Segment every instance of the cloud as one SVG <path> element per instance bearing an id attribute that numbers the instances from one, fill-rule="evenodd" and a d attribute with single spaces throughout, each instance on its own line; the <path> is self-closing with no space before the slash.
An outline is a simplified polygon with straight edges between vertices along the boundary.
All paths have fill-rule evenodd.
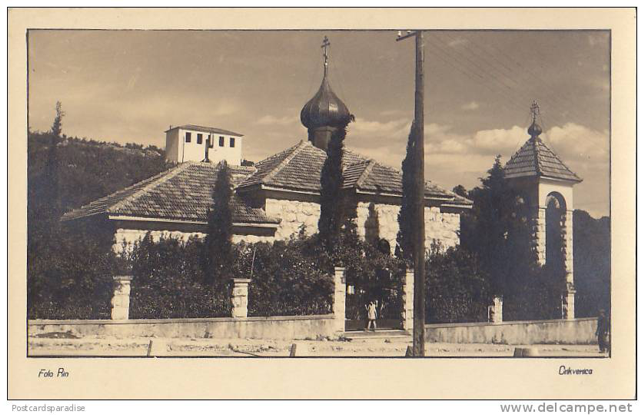
<path id="1" fill-rule="evenodd" d="M 256 121 L 255 123 L 261 125 L 271 125 L 284 126 L 291 125 L 299 121 L 299 118 L 294 116 L 275 117 L 271 115 L 265 115 Z"/>
<path id="2" fill-rule="evenodd" d="M 563 127 L 555 126 L 548 131 L 544 140 L 553 150 L 563 158 L 580 165 L 580 167 L 599 164 L 607 164 L 609 160 L 609 142 L 608 131 L 600 132 L 578 124 L 572 123 L 566 123 Z"/>
<path id="3" fill-rule="evenodd" d="M 501 154 L 510 152 L 514 150 L 528 138 L 526 129 L 518 126 L 514 126 L 509 129 L 494 129 L 477 131 L 470 142 L 472 150 L 477 153 L 488 154 Z"/>
<path id="4" fill-rule="evenodd" d="M 355 122 L 350 124 L 351 132 L 358 135 L 367 134 L 376 134 L 380 135 L 385 134 L 399 133 L 404 129 L 408 129 L 411 124 L 409 120 L 404 118 L 385 122 L 375 121 L 371 121 L 361 118 L 356 118 Z"/>
<path id="5" fill-rule="evenodd" d="M 380 115 L 383 116 L 397 116 L 401 115 L 405 113 L 405 111 L 397 109 L 393 109 L 395 110 L 385 110 L 380 112 Z"/>
<path id="6" fill-rule="evenodd" d="M 481 106 L 476 101 L 472 101 L 468 103 L 461 106 L 461 109 L 466 110 L 475 110 L 479 108 Z"/>

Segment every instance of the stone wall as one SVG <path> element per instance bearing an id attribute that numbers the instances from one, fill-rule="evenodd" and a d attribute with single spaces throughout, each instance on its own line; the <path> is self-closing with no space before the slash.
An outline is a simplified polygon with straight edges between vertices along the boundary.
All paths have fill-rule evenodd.
<path id="1" fill-rule="evenodd" d="M 597 327 L 597 318 L 582 318 L 581 319 L 559 320 L 524 321 L 493 323 L 468 323 L 434 324 L 426 325 L 426 341 L 431 342 L 458 343 L 489 343 L 519 345 L 542 344 L 597 344 L 597 338 L 595 334 Z"/>
<path id="2" fill-rule="evenodd" d="M 298 233 L 303 224 L 306 235 L 312 235 L 318 231 L 318 223 L 320 215 L 320 205 L 314 201 L 265 198 L 265 209 L 267 216 L 281 219 L 274 236 L 264 235 L 234 234 L 233 242 L 271 242 L 275 240 L 285 240 Z M 362 238 L 370 239 L 376 235 L 388 241 L 393 253 L 395 249 L 398 230 L 398 213 L 401 207 L 393 204 L 365 202 L 360 201 L 357 207 L 357 218 L 358 232 Z M 440 242 L 443 248 L 453 247 L 459 244 L 460 214 L 441 212 L 439 207 L 425 207 L 426 245 L 428 249 L 434 241 Z M 185 241 L 192 236 L 203 238 L 205 233 L 192 230 L 153 230 L 119 227 L 116 232 L 114 250 L 119 253 L 123 248 L 123 243 L 132 244 L 141 239 L 150 231 L 153 239 L 157 240 L 163 236 L 177 238 Z"/>
<path id="3" fill-rule="evenodd" d="M 296 234 L 300 231 L 300 227 L 304 224 L 306 235 L 312 235 L 318 231 L 318 223 L 320 215 L 320 205 L 314 202 L 267 198 L 265 201 L 265 209 L 267 216 L 281 219 L 281 222 L 275 234 L 275 240 L 285 240 Z"/>
<path id="4" fill-rule="evenodd" d="M 141 240 L 150 231 L 153 240 L 157 241 L 162 237 L 170 237 L 186 241 L 192 237 L 205 238 L 206 234 L 202 232 L 163 231 L 155 230 L 151 231 L 143 229 L 128 229 L 118 228 L 115 234 L 115 243 L 113 246 L 113 251 L 119 253 L 123 251 L 124 246 L 131 246 L 136 242 Z M 271 236 L 245 235 L 239 235 L 235 234 L 233 237 L 233 243 L 244 241 L 251 243 L 260 242 L 272 242 L 275 238 Z"/>
<path id="5" fill-rule="evenodd" d="M 224 318 L 133 320 L 32 320 L 28 322 L 28 335 L 32 336 L 53 333 L 68 333 L 78 337 L 97 336 L 112 336 L 118 338 L 155 337 L 170 338 L 207 338 L 230 339 L 240 338 L 255 339 L 296 339 L 315 338 L 319 336 L 333 337 L 338 335 L 335 320 L 333 315 L 311 316 Z"/>
<path id="6" fill-rule="evenodd" d="M 369 240 L 376 235 L 388 241 L 393 254 L 395 249 L 398 231 L 398 213 L 401 206 L 389 204 L 364 202 L 358 202 L 357 215 L 358 231 L 360 236 Z M 444 249 L 459 245 L 460 215 L 456 213 L 442 213 L 438 207 L 425 207 L 426 246 L 428 250 L 434 241 L 439 242 Z"/>

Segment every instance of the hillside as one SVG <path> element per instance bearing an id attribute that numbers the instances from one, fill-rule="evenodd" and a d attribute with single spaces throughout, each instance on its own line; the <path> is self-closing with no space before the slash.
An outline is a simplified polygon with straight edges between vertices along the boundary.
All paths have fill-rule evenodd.
<path id="1" fill-rule="evenodd" d="M 43 197 L 48 198 L 51 189 L 44 189 L 43 186 L 51 186 L 50 179 L 45 177 L 52 155 L 56 158 L 55 167 L 58 177 L 58 194 L 61 214 L 163 171 L 167 168 L 164 158 L 164 151 L 154 146 L 145 147 L 135 144 L 128 144 L 124 146 L 114 143 L 107 143 L 84 139 L 65 137 L 56 144 L 57 149 L 52 149 L 52 134 L 35 132 L 28 135 L 28 166 L 29 204 L 30 208 L 38 205 Z"/>

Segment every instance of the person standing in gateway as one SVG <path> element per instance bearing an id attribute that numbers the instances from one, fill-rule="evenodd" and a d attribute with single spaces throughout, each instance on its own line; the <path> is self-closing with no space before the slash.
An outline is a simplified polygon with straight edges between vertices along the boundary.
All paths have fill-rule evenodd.
<path id="1" fill-rule="evenodd" d="M 368 321 L 366 330 L 369 330 L 373 325 L 373 331 L 375 331 L 377 327 L 376 326 L 377 310 L 377 306 L 375 301 L 371 301 L 367 307 L 366 305 L 367 311 L 367 315 Z"/>

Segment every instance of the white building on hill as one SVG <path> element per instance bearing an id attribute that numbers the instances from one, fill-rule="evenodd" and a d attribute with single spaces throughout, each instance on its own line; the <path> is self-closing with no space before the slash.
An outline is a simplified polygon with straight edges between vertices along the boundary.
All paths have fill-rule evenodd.
<path id="1" fill-rule="evenodd" d="M 175 163 L 180 163 L 192 161 L 204 161 L 207 156 L 210 161 L 215 163 L 224 160 L 230 165 L 241 165 L 242 157 L 242 139 L 243 135 L 235 132 L 217 128 L 192 125 L 184 125 L 180 126 L 172 127 L 166 131 L 166 160 Z"/>

